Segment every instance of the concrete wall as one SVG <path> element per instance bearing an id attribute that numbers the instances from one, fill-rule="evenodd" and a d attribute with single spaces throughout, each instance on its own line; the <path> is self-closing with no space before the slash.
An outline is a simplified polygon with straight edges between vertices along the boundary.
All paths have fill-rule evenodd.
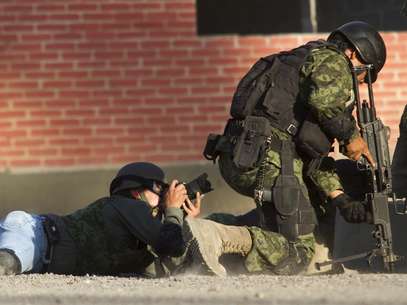
<path id="1" fill-rule="evenodd" d="M 65 172 L 16 174 L 7 172 L 0 174 L 0 217 L 13 210 L 24 210 L 36 213 L 55 213 L 64 214 L 86 206 L 98 198 L 108 195 L 109 185 L 117 170 L 82 170 L 78 171 Z M 223 212 L 242 213 L 254 207 L 254 202 L 249 198 L 239 195 L 227 186 L 221 177 L 216 165 L 195 163 L 181 166 L 164 166 L 168 179 L 175 179 L 187 182 L 195 178 L 204 172 L 208 173 L 212 186 L 215 190 L 207 194 L 203 200 L 202 209 L 203 216 L 214 211 Z"/>

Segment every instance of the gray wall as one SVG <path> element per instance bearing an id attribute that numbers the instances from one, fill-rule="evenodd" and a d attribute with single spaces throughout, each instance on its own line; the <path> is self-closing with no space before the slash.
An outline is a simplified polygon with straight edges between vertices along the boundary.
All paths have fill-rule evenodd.
<path id="1" fill-rule="evenodd" d="M 116 173 L 117 169 L 105 170 L 85 170 L 70 172 L 55 172 L 22 174 L 4 173 L 0 174 L 0 198 L 1 202 L 0 209 L 0 216 L 4 216 L 8 212 L 14 210 L 23 210 L 36 213 L 56 213 L 61 214 L 68 213 L 76 209 L 84 207 L 98 198 L 108 195 L 109 184 Z M 229 211 L 235 213 L 244 212 L 255 206 L 251 199 L 239 195 L 226 185 L 221 177 L 217 166 L 209 163 L 163 167 L 167 174 L 167 179 L 176 178 L 181 181 L 189 181 L 206 171 L 215 190 L 205 196 L 202 206 L 203 214 L 207 214 L 213 211 Z"/>

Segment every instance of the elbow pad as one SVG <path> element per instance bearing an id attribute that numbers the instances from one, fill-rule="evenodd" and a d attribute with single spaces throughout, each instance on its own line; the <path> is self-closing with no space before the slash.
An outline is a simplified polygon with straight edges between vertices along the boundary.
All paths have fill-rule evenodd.
<path id="1" fill-rule="evenodd" d="M 326 134 L 330 138 L 335 138 L 339 141 L 345 141 L 350 139 L 353 134 L 355 130 L 355 121 L 352 115 L 347 114 L 343 113 L 333 118 L 326 120 L 321 121 L 321 128 Z"/>

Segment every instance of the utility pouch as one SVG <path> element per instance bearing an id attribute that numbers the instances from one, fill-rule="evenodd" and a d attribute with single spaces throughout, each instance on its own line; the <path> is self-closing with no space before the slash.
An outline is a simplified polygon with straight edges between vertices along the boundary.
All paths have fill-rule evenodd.
<path id="1" fill-rule="evenodd" d="M 319 158 L 326 156 L 329 152 L 331 148 L 333 141 L 329 139 L 326 135 L 321 129 L 313 116 L 309 114 L 307 118 L 303 123 L 296 137 L 296 144 L 298 150 L 303 153 L 307 156 L 312 159 Z"/>
<path id="2" fill-rule="evenodd" d="M 218 157 L 219 153 L 216 148 L 219 141 L 222 136 L 217 134 L 212 134 L 212 133 L 208 135 L 207 141 L 204 150 L 203 155 L 206 159 L 211 161 L 215 162 L 217 157 Z"/>
<path id="3" fill-rule="evenodd" d="M 283 216 L 289 216 L 293 215 L 298 212 L 300 202 L 301 190 L 298 180 L 295 176 L 291 175 L 281 175 L 277 177 L 273 191 L 273 201 L 276 209 L 279 214 Z"/>
<path id="4" fill-rule="evenodd" d="M 229 136 L 214 134 L 209 134 L 205 148 L 203 154 L 206 159 L 214 162 L 215 163 L 217 159 L 221 152 L 229 152 L 229 153 L 233 150 L 232 148 L 231 137 Z"/>
<path id="5" fill-rule="evenodd" d="M 304 199 L 299 181 L 294 174 L 294 151 L 293 143 L 284 139 L 281 143 L 280 157 L 281 161 L 281 173 L 276 179 L 273 189 L 273 202 L 277 213 L 276 217 L 279 232 L 289 240 L 293 241 L 298 237 L 299 233 L 298 213 L 300 208 L 301 201 Z"/>
<path id="6" fill-rule="evenodd" d="M 266 148 L 266 140 L 270 133 L 270 125 L 267 119 L 263 117 L 248 116 L 244 121 L 243 127 L 243 131 L 237 139 L 233 152 L 233 161 L 236 167 L 242 170 L 249 170 L 258 166 L 264 156 Z"/>

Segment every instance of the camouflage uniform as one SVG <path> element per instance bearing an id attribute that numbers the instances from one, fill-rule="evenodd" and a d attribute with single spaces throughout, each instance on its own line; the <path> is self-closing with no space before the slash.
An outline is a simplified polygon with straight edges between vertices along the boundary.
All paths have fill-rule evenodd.
<path id="1" fill-rule="evenodd" d="M 348 59 L 342 54 L 328 48 L 313 49 L 300 71 L 300 100 L 307 104 L 311 111 L 318 120 L 330 119 L 345 112 L 347 107 L 353 100 L 353 82 Z M 257 228 L 248 227 L 253 239 L 253 249 L 246 258 L 245 265 L 248 271 L 267 271 L 282 262 L 284 258 L 288 256 L 288 241 L 280 234 Z M 224 151 L 220 156 L 219 163 L 220 171 L 226 182 L 236 191 L 246 196 L 253 197 L 258 168 L 244 172 L 238 169 L 234 164 L 230 153 Z M 340 180 L 333 166 L 313 171 L 310 175 L 310 179 L 319 192 L 326 196 L 333 191 L 343 189 Z M 266 173 L 264 181 L 264 188 L 272 189 L 276 179 L 280 174 L 281 164 L 279 152 L 269 149 L 266 153 Z M 309 263 L 314 253 L 314 236 L 312 234 L 299 237 L 295 244 L 296 249 L 304 249 L 301 259 L 304 267 Z M 293 160 L 294 174 L 300 183 L 304 197 L 310 199 L 303 177 L 307 161 L 298 157 Z M 288 134 L 273 127 L 273 136 L 285 141 L 292 137 Z M 222 222 L 222 220 L 233 222 L 233 217 L 219 214 L 210 218 Z M 356 124 L 352 138 L 358 135 Z M 266 203 L 261 207 L 263 211 L 268 208 Z"/>
<path id="2" fill-rule="evenodd" d="M 85 208 L 65 216 L 47 215 L 55 221 L 60 232 L 65 233 L 62 239 L 55 245 L 53 261 L 46 271 L 56 273 L 80 275 L 87 274 L 115 275 L 125 273 L 134 273 L 149 276 L 161 276 L 167 274 L 168 270 L 161 263 L 161 258 L 181 256 L 185 250 L 182 234 L 183 214 L 182 210 L 177 208 L 166 208 L 162 222 L 158 217 L 154 217 L 151 209 L 145 201 L 131 199 L 117 195 L 100 199 Z M 68 253 L 71 261 L 70 265 L 63 264 Z"/>

